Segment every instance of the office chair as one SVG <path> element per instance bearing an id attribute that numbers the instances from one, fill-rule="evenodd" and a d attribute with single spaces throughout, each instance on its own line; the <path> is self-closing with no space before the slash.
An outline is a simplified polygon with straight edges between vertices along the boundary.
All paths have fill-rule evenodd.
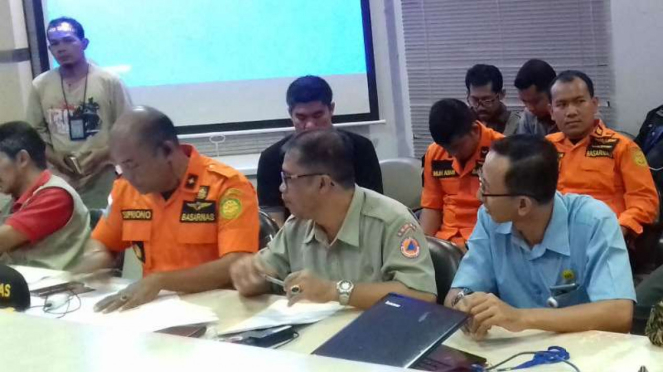
<path id="1" fill-rule="evenodd" d="M 392 159 L 387 159 L 380 161 L 380 165 L 382 174 L 384 195 L 385 195 L 400 202 L 412 210 L 419 209 L 422 190 L 422 171 L 421 160 L 414 158 L 396 158 Z"/>
<path id="2" fill-rule="evenodd" d="M 278 224 L 263 210 L 259 210 L 260 229 L 259 238 L 259 249 L 264 249 L 267 245 L 273 238 L 279 230 Z"/>
<path id="3" fill-rule="evenodd" d="M 455 275 L 460 263 L 462 256 L 461 251 L 451 242 L 428 236 L 426 238 L 428 242 L 429 249 L 433 263 L 438 294 L 437 303 L 442 304 L 450 288 Z"/>

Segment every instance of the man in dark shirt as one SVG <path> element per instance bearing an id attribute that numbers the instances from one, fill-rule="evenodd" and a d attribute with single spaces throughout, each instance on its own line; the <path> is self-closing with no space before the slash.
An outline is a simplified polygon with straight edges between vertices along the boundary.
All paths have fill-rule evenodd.
<path id="1" fill-rule="evenodd" d="M 319 77 L 310 75 L 296 79 L 288 88 L 286 98 L 289 113 L 296 133 L 312 129 L 331 128 L 334 108 L 333 96 L 331 88 L 325 80 Z M 293 135 L 289 135 L 266 149 L 261 153 L 257 175 L 259 204 L 281 227 L 289 214 L 283 203 L 280 190 L 282 165 L 284 158 L 282 147 Z M 375 150 L 371 141 L 359 135 L 343 131 L 351 139 L 353 146 L 353 157 L 356 182 L 359 186 L 383 193 L 381 169 Z"/>
<path id="2" fill-rule="evenodd" d="M 480 121 L 487 127 L 506 136 L 509 136 L 515 133 L 520 117 L 519 113 L 509 110 L 503 102 L 506 95 L 506 91 L 503 86 L 503 77 L 499 69 L 494 65 L 476 64 L 466 72 L 465 82 L 467 90 L 467 100 L 471 108 L 477 116 Z"/>
<path id="3" fill-rule="evenodd" d="M 537 59 L 530 59 L 520 69 L 517 74 L 514 84 L 518 91 L 519 98 L 524 104 L 526 109 L 522 114 L 516 132 L 518 134 L 528 134 L 542 137 L 552 133 L 560 132 L 558 128 L 551 116 L 549 108 L 550 102 L 550 98 L 548 89 L 556 76 L 556 72 L 547 62 Z"/>

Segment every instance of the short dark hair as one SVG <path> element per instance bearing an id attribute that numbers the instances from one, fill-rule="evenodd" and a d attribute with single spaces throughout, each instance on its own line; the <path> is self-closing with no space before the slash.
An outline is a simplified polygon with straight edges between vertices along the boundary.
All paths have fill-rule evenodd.
<path id="1" fill-rule="evenodd" d="M 170 118 L 162 112 L 150 106 L 138 106 L 147 112 L 145 124 L 139 131 L 140 142 L 150 147 L 151 149 L 156 150 L 168 140 L 179 147 L 179 141 L 176 128 Z"/>
<path id="2" fill-rule="evenodd" d="M 17 155 L 20 151 L 25 150 L 29 155 L 36 167 L 43 170 L 47 168 L 46 151 L 46 146 L 44 141 L 35 129 L 27 123 L 20 121 L 12 121 L 0 125 L 0 152 L 4 153 L 14 161 Z"/>
<path id="3" fill-rule="evenodd" d="M 283 148 L 286 153 L 293 151 L 298 153 L 298 164 L 308 169 L 313 172 L 323 173 L 328 175 L 341 186 L 346 189 L 352 188 L 355 183 L 354 160 L 354 147 L 349 137 L 342 132 L 332 129 L 315 129 L 299 133 L 294 136 L 285 144 Z"/>
<path id="4" fill-rule="evenodd" d="M 71 25 L 74 29 L 77 36 L 81 40 L 85 38 L 85 32 L 83 26 L 76 20 L 72 18 L 68 17 L 60 17 L 50 21 L 47 27 L 47 31 L 52 28 L 58 26 L 63 23 L 67 23 Z"/>
<path id="5" fill-rule="evenodd" d="M 551 92 L 553 85 L 559 81 L 564 83 L 568 83 L 572 82 L 577 79 L 580 79 L 584 81 L 589 91 L 590 97 L 594 98 L 594 87 L 593 83 L 591 79 L 588 75 L 583 72 L 575 70 L 565 70 L 558 75 L 551 83 L 549 88 L 549 92 L 551 99 L 552 97 Z"/>
<path id="6" fill-rule="evenodd" d="M 472 129 L 472 125 L 476 120 L 476 116 L 465 103 L 457 99 L 450 98 L 446 98 L 435 103 L 431 108 L 429 118 L 429 130 L 434 141 L 441 146 L 448 145 L 453 141 L 469 133 Z"/>
<path id="7" fill-rule="evenodd" d="M 492 143 L 491 150 L 500 155 L 509 158 L 510 166 L 505 175 L 505 183 L 509 193 L 530 196 L 539 203 L 546 204 L 554 198 L 556 192 L 558 179 L 558 154 L 554 145 L 546 139 L 530 135 L 521 134 L 503 138 Z"/>
<path id="8" fill-rule="evenodd" d="M 483 86 L 489 83 L 492 83 L 491 88 L 494 93 L 498 93 L 502 91 L 503 87 L 503 77 L 499 69 L 495 65 L 476 64 L 467 71 L 465 79 L 465 84 L 469 93 L 470 86 L 478 87 Z"/>
<path id="9" fill-rule="evenodd" d="M 318 101 L 331 108 L 333 93 L 329 84 L 322 78 L 317 76 L 307 75 L 297 79 L 291 83 L 287 90 L 286 97 L 286 101 L 288 106 L 288 110 L 292 111 L 297 104 L 309 103 Z"/>
<path id="10" fill-rule="evenodd" d="M 556 76 L 555 70 L 545 61 L 538 59 L 530 59 L 521 67 L 517 74 L 513 85 L 519 90 L 524 90 L 530 88 L 533 84 L 538 92 L 544 92 L 548 93 L 548 89 Z"/>

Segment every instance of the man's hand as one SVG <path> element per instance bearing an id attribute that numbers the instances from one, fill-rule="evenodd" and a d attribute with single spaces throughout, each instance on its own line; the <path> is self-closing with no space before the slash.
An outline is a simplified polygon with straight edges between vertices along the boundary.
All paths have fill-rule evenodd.
<path id="1" fill-rule="evenodd" d="M 68 157 L 73 156 L 69 153 L 54 153 L 53 157 L 49 158 L 50 163 L 55 167 L 57 171 L 66 176 L 70 178 L 75 178 L 79 176 L 76 171 L 69 166 L 64 159 Z"/>
<path id="2" fill-rule="evenodd" d="M 107 297 L 97 303 L 94 308 L 95 312 L 109 313 L 119 309 L 121 311 L 127 310 L 152 301 L 157 297 L 161 289 L 160 279 L 159 274 L 153 274 L 137 282 L 130 285 L 126 288 L 113 295 Z"/>
<path id="3" fill-rule="evenodd" d="M 519 332 L 526 329 L 522 310 L 517 309 L 510 306 L 493 294 L 480 292 L 477 292 L 462 298 L 454 308 L 467 313 L 471 316 L 467 329 L 473 338 L 479 340 L 483 340 L 492 326 L 499 326 L 513 332 Z"/>
<path id="4" fill-rule="evenodd" d="M 297 302 L 304 299 L 312 302 L 323 303 L 336 300 L 338 299 L 336 287 L 336 283 L 331 281 L 321 279 L 317 277 L 309 270 L 304 270 L 297 272 L 291 273 L 284 281 L 286 293 L 289 300 L 288 305 L 291 306 Z M 293 288 L 300 288 L 297 290 L 293 290 Z"/>
<path id="5" fill-rule="evenodd" d="M 273 277 L 272 273 L 265 269 L 255 255 L 247 255 L 234 262 L 230 269 L 230 276 L 235 289 L 243 296 L 253 296 L 268 292 L 270 287 L 269 283 L 264 279 L 263 275 L 267 274 Z"/>
<path id="6" fill-rule="evenodd" d="M 88 152 L 83 153 L 79 158 L 79 163 L 82 171 L 82 175 L 87 176 L 93 175 L 96 171 L 107 164 L 108 160 L 108 151 L 105 149 L 99 149 Z"/>

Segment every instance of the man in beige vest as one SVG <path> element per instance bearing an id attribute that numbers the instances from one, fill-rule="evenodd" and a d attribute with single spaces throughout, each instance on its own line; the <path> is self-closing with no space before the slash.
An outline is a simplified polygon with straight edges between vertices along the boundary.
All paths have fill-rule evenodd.
<path id="1" fill-rule="evenodd" d="M 0 192 L 11 196 L 12 200 L 0 213 L 0 263 L 33 266 L 62 270 L 70 268 L 80 258 L 90 234 L 89 213 L 76 191 L 62 179 L 50 173 L 46 168 L 45 144 L 37 132 L 29 124 L 22 122 L 11 122 L 0 125 Z"/>

